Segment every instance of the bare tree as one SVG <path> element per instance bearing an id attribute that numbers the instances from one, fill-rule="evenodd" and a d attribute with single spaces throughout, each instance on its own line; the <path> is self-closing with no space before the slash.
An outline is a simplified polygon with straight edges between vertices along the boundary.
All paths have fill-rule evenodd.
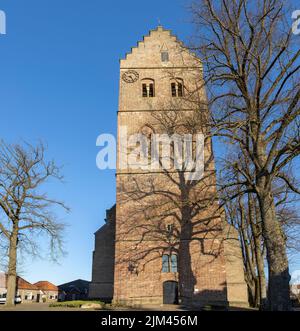
<path id="1" fill-rule="evenodd" d="M 248 287 L 250 304 L 254 307 L 263 307 L 266 299 L 266 279 L 264 269 L 265 263 L 264 265 L 265 246 L 262 239 L 261 228 L 261 223 L 259 218 L 259 214 L 256 207 L 257 203 L 251 195 L 245 196 L 239 196 L 235 199 L 225 199 L 224 205 L 225 207 L 227 221 L 238 230 L 242 249 L 244 265 L 245 277 Z"/>
<path id="2" fill-rule="evenodd" d="M 300 129 L 299 124 L 300 102 L 300 50 L 293 41 L 292 27 L 287 25 L 288 2 L 280 0 L 264 0 L 254 1 L 240 0 L 230 1 L 203 0 L 194 2 L 192 6 L 195 23 L 200 32 L 198 44 L 194 47 L 204 62 L 209 104 L 212 116 L 211 128 L 216 136 L 221 136 L 237 146 L 249 162 L 250 174 L 240 169 L 241 176 L 238 181 L 230 184 L 239 186 L 239 194 L 253 193 L 258 200 L 264 241 L 266 246 L 269 278 L 268 285 L 268 310 L 290 310 L 289 285 L 290 278 L 286 246 L 286 238 L 276 212 L 273 184 L 278 177 L 295 192 L 299 192 L 285 173 L 286 168 L 300 153 Z"/>
<path id="3" fill-rule="evenodd" d="M 252 305 L 264 309 L 266 302 L 266 279 L 264 270 L 265 268 L 265 243 L 262 234 L 262 225 L 258 201 L 253 193 L 241 194 L 239 185 L 233 185 L 233 183 L 239 182 L 241 177 L 246 173 L 250 177 L 249 161 L 245 161 L 244 156 L 240 153 L 229 147 L 230 151 L 226 157 L 220 161 L 219 167 L 223 170 L 219 172 L 219 186 L 222 199 L 222 203 L 225 207 L 227 217 L 227 221 L 238 229 L 240 236 L 241 245 L 243 250 L 245 273 L 250 295 L 250 301 Z M 275 178 L 272 187 L 275 204 L 276 214 L 282 228 L 287 244 L 287 248 L 290 252 L 299 251 L 299 218 L 296 204 L 299 200 L 299 196 L 283 181 L 279 178 Z M 286 175 L 296 188 L 298 184 L 291 168 L 285 173 L 285 177 Z"/>
<path id="4" fill-rule="evenodd" d="M 170 138 L 178 134 L 182 137 L 186 134 L 196 135 L 198 133 L 205 133 L 204 151 L 205 149 L 204 176 L 198 179 L 188 179 L 187 175 L 197 169 L 186 170 L 185 166 L 179 169 L 175 167 L 175 142 L 168 146 L 170 153 L 160 153 L 160 171 L 133 173 L 130 178 L 120 179 L 118 183 L 119 202 L 122 207 L 118 218 L 117 241 L 126 241 L 128 244 L 122 246 L 123 250 L 116 262 L 122 264 L 126 263 L 130 265 L 128 272 L 137 274 L 154 260 L 161 259 L 164 254 L 171 256 L 175 254 L 178 258 L 178 273 L 179 295 L 183 304 L 189 304 L 194 301 L 207 299 L 210 295 L 212 300 L 226 301 L 225 282 L 213 293 L 193 293 L 196 282 L 195 263 L 204 267 L 219 263 L 224 248 L 223 235 L 223 226 L 216 188 L 214 164 L 211 142 L 211 138 L 207 131 L 204 121 L 198 118 L 203 115 L 196 111 L 189 113 L 180 111 L 178 105 L 174 106 L 175 110 L 169 110 L 152 113 L 150 119 L 153 134 L 166 134 Z M 148 145 L 157 151 L 155 142 L 149 133 Z M 171 158 L 171 167 L 167 168 L 163 162 L 166 155 Z M 199 248 L 203 259 L 199 261 Z M 153 158 L 149 158 L 149 163 L 153 162 Z M 196 147 L 196 140 L 192 146 Z M 147 156 L 149 150 L 145 152 Z"/>
<path id="5" fill-rule="evenodd" d="M 53 161 L 46 161 L 45 156 L 45 148 L 43 144 L 40 144 L 36 147 L 26 143 L 22 145 L 10 145 L 1 141 L 0 146 L 0 225 L 1 237 L 6 239 L 8 250 L 7 293 L 7 305 L 14 305 L 16 290 L 16 284 L 18 251 L 22 250 L 27 253 L 37 255 L 38 253 L 38 239 L 45 234 L 49 239 L 50 247 L 53 258 L 56 258 L 62 250 L 64 224 L 58 221 L 51 209 L 57 206 L 67 210 L 67 208 L 63 203 L 50 198 L 43 191 L 45 183 L 52 178 L 62 181 L 60 170 Z"/>

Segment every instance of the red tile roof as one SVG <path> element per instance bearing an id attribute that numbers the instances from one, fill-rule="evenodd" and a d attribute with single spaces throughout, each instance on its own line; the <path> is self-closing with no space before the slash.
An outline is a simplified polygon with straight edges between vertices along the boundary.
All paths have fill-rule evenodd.
<path id="1" fill-rule="evenodd" d="M 33 290 L 38 290 L 40 289 L 36 286 L 28 282 L 22 278 L 21 277 L 17 277 L 17 287 L 18 289 Z"/>
<path id="2" fill-rule="evenodd" d="M 58 291 L 58 287 L 51 283 L 47 281 L 40 281 L 34 284 L 34 285 L 40 289 L 40 290 L 45 291 Z"/>
<path id="3" fill-rule="evenodd" d="M 17 287 L 18 289 L 29 290 L 33 290 L 52 291 L 58 291 L 58 287 L 51 283 L 47 281 L 40 281 L 34 284 L 32 284 L 21 277 L 19 276 L 17 276 Z M 6 281 L 5 281 L 7 284 L 7 274 L 2 273 L 5 275 Z"/>

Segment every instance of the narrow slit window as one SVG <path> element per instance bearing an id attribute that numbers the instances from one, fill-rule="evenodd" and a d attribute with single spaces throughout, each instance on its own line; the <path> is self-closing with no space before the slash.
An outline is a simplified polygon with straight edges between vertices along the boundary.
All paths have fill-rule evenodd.
<path id="1" fill-rule="evenodd" d="M 147 85 L 146 84 L 142 84 L 142 93 L 143 97 L 147 97 L 148 96 Z"/>
<path id="2" fill-rule="evenodd" d="M 162 271 L 163 273 L 167 273 L 170 272 L 170 266 L 169 259 L 169 255 L 163 255 L 162 258 Z"/>
<path id="3" fill-rule="evenodd" d="M 178 271 L 178 258 L 176 254 L 172 254 L 171 257 L 171 272 L 173 273 L 177 273 Z"/>
<path id="4" fill-rule="evenodd" d="M 169 53 L 167 52 L 162 52 L 161 54 L 161 58 L 162 62 L 169 62 Z"/>
<path id="5" fill-rule="evenodd" d="M 176 97 L 177 95 L 176 87 L 176 83 L 172 83 L 171 86 L 172 93 L 172 97 Z"/>
<path id="6" fill-rule="evenodd" d="M 153 149 L 152 140 L 152 134 L 150 134 L 149 139 L 149 147 L 148 158 L 150 162 L 151 165 L 152 155 L 152 147 Z"/>
<path id="7" fill-rule="evenodd" d="M 149 97 L 154 97 L 154 84 L 150 84 L 149 87 Z"/>
<path id="8" fill-rule="evenodd" d="M 182 83 L 178 83 L 178 97 L 183 97 L 183 84 Z"/>
<path id="9" fill-rule="evenodd" d="M 167 227 L 167 231 L 170 233 L 174 232 L 173 231 L 173 224 L 168 224 Z"/>

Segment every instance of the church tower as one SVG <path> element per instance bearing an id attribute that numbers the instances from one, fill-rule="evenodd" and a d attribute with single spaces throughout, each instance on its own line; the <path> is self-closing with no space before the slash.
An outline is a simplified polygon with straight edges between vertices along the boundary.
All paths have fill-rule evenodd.
<path id="1" fill-rule="evenodd" d="M 119 136 L 118 143 L 117 194 L 115 248 L 114 301 L 118 303 L 133 304 L 144 304 L 181 303 L 189 305 L 218 304 L 225 305 L 230 301 L 239 302 L 247 302 L 247 292 L 244 280 L 239 247 L 235 247 L 233 261 L 228 269 L 226 257 L 225 225 L 220 214 L 215 181 L 215 169 L 211 144 L 205 123 L 207 117 L 206 100 L 201 61 L 193 54 L 169 31 L 159 26 L 134 47 L 120 63 L 120 87 L 118 121 Z M 200 133 L 204 134 L 204 173 L 201 179 L 191 180 L 185 172 L 172 169 L 146 167 L 152 164 L 153 141 L 151 137 L 156 134 L 175 135 Z M 141 135 L 148 138 L 146 155 L 137 155 L 137 162 L 143 159 L 144 167 L 137 167 L 128 159 L 134 148 L 127 145 L 133 135 Z M 228 279 L 227 274 L 231 274 L 234 278 Z M 194 147 L 197 142 L 192 138 Z M 238 270 L 239 276 L 235 276 Z"/>
<path id="2" fill-rule="evenodd" d="M 117 196 L 116 205 L 109 213 L 108 221 L 95 235 L 96 243 L 93 258 L 93 278 L 90 287 L 90 298 L 111 299 L 116 303 L 131 305 L 164 304 L 181 304 L 189 306 L 218 305 L 247 305 L 247 289 L 244 278 L 242 257 L 237 235 L 234 229 L 226 225 L 224 216 L 220 211 L 216 187 L 215 165 L 212 149 L 212 143 L 206 123 L 208 114 L 201 61 L 192 53 L 169 31 L 159 26 L 134 47 L 120 63 L 119 109 L 118 114 Z M 192 167 L 185 159 L 192 156 Z"/>

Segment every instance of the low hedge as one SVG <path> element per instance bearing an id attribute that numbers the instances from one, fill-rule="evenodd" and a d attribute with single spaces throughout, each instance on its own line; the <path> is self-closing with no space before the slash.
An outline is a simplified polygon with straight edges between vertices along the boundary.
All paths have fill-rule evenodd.
<path id="1" fill-rule="evenodd" d="M 58 302 L 50 304 L 49 307 L 54 307 L 52 308 L 58 307 L 75 308 L 81 308 L 82 305 L 89 304 L 100 304 L 103 308 L 105 305 L 106 304 L 100 301 L 66 301 L 64 302 Z"/>

